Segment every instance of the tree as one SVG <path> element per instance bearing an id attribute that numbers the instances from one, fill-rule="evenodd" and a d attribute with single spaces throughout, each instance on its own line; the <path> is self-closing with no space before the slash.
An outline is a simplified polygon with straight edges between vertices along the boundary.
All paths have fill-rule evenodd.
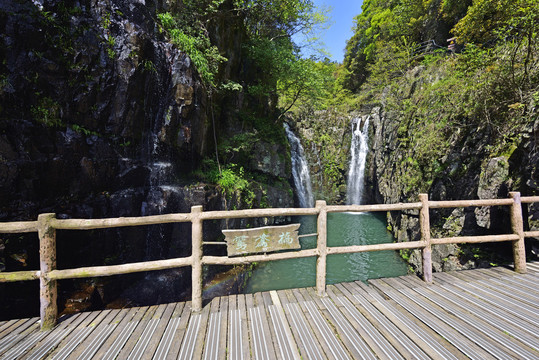
<path id="1" fill-rule="evenodd" d="M 466 14 L 455 26 L 452 31 L 457 36 L 458 42 L 463 44 L 470 42 L 477 44 L 493 45 L 498 40 L 501 32 L 505 32 L 504 36 L 512 38 L 521 38 L 530 36 L 536 30 L 539 23 L 539 3 L 535 0 L 475 0 L 468 10 Z"/>

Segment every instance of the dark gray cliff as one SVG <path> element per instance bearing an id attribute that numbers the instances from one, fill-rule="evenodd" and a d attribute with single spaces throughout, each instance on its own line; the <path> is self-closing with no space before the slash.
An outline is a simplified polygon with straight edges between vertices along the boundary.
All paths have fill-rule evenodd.
<path id="1" fill-rule="evenodd" d="M 0 6 L 0 221 L 34 220 L 39 213 L 54 212 L 60 218 L 100 218 L 190 211 L 190 206 L 202 204 L 206 210 L 242 205 L 239 194 L 225 200 L 222 192 L 214 186 L 201 183 L 191 175 L 204 158 L 215 151 L 208 93 L 189 57 L 168 41 L 156 24 L 156 13 L 169 10 L 169 1 L 85 0 L 72 2 L 51 0 L 29 2 L 5 1 Z M 190 227 L 186 225 L 168 225 L 156 227 L 84 232 L 58 232 L 58 267 L 62 268 L 121 263 L 190 255 Z M 262 202 L 269 206 L 290 206 L 289 166 L 285 156 L 273 158 L 276 153 L 286 154 L 286 146 L 269 145 L 258 151 L 271 157 L 267 162 L 264 155 L 251 157 L 252 168 L 270 178 L 254 195 L 254 207 Z M 39 268 L 35 233 L 27 236 L 0 236 L 0 270 L 14 271 Z M 156 272 L 149 281 L 158 287 L 166 281 L 170 290 L 152 291 L 130 290 L 140 298 L 131 303 L 155 303 L 180 298 L 188 291 L 189 275 L 181 272 Z M 18 316 L 17 310 L 31 308 L 37 311 L 37 296 L 23 297 L 35 291 L 20 284 L 2 285 L 0 300 L 3 315 Z M 119 282 L 103 281 L 92 283 L 91 295 L 104 303 L 112 301 L 142 276 L 125 277 Z M 227 128 L 227 124 L 236 124 L 228 107 L 219 105 L 217 115 L 218 127 Z M 60 287 L 62 302 L 81 285 L 76 282 L 61 282 Z M 217 238 L 223 222 L 207 225 L 206 237 Z M 241 132 L 241 126 L 236 126 L 228 133 Z M 242 71 L 236 61 L 232 72 Z M 230 107 L 239 104 L 236 94 Z M 227 97 L 216 99 L 226 103 Z"/>

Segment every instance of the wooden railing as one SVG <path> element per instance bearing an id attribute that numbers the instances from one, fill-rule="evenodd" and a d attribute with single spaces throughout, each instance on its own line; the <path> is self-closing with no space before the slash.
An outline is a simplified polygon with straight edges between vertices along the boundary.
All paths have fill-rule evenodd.
<path id="1" fill-rule="evenodd" d="M 0 282 L 8 282 L 40 279 L 40 306 L 41 326 L 43 330 L 51 329 L 56 323 L 57 315 L 57 280 L 105 276 L 192 266 L 192 309 L 199 312 L 202 308 L 202 273 L 203 265 L 233 265 L 293 258 L 317 257 L 316 274 L 317 293 L 321 296 L 325 296 L 326 280 L 326 261 L 327 255 L 386 250 L 422 249 L 423 267 L 423 275 L 426 282 L 432 282 L 431 246 L 439 244 L 474 243 L 508 241 L 512 241 L 515 272 L 526 273 L 524 241 L 525 237 L 539 237 L 539 231 L 524 231 L 521 203 L 539 202 L 539 196 L 521 198 L 519 192 L 512 192 L 509 199 L 468 200 L 450 201 L 429 201 L 426 194 L 419 194 L 420 202 L 410 203 L 367 205 L 328 206 L 325 201 L 317 201 L 314 208 L 258 209 L 227 211 L 217 211 L 203 212 L 202 206 L 193 206 L 190 213 L 185 213 L 138 217 L 127 217 L 103 219 L 56 219 L 55 214 L 39 214 L 37 221 L 0 223 L 0 233 L 16 233 L 37 232 L 40 244 L 40 269 L 34 271 L 0 272 Z M 107 266 L 89 267 L 60 270 L 56 269 L 56 230 L 85 230 L 171 223 L 192 222 L 192 252 L 189 257 Z M 203 255 L 203 221 L 220 219 L 289 216 L 317 215 L 317 247 L 312 249 L 269 254 L 235 257 Z M 412 209 L 419 210 L 420 218 L 421 240 L 409 242 L 333 247 L 327 247 L 327 212 L 384 212 Z M 429 209 L 473 206 L 510 206 L 512 234 L 439 238 L 431 238 L 429 214 Z"/>

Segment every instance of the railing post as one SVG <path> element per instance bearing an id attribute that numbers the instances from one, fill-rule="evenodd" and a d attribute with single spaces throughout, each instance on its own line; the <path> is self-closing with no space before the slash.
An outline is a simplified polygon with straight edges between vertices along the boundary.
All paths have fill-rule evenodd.
<path id="1" fill-rule="evenodd" d="M 422 251 L 423 275 L 424 281 L 428 283 L 432 283 L 432 251 L 431 247 L 430 224 L 430 220 L 428 198 L 428 194 L 419 194 L 419 198 L 421 202 L 422 206 L 420 210 L 420 221 L 421 241 L 425 242 L 426 244 Z"/>
<path id="2" fill-rule="evenodd" d="M 191 207 L 192 220 L 191 218 L 192 226 L 192 312 L 198 312 L 202 310 L 202 266 L 203 248 L 202 250 L 203 235 L 202 220 L 199 215 L 203 211 L 203 207 L 199 205 Z"/>
<path id="3" fill-rule="evenodd" d="M 38 232 L 40 247 L 39 246 L 40 260 L 40 308 L 41 330 L 50 330 L 56 325 L 57 315 L 57 281 L 48 279 L 48 273 L 56 268 L 56 231 L 52 224 L 55 218 L 55 213 L 47 213 L 38 215 Z"/>
<path id="4" fill-rule="evenodd" d="M 317 294 L 320 296 L 326 296 L 326 274 L 327 252 L 327 218 L 326 201 L 320 200 L 316 202 L 316 208 L 319 210 L 317 224 L 317 231 L 318 235 L 317 242 L 318 257 L 317 259 L 316 278 Z"/>
<path id="5" fill-rule="evenodd" d="M 527 273 L 526 264 L 525 243 L 525 239 L 523 225 L 522 208 L 520 194 L 519 192 L 510 192 L 509 195 L 513 199 L 513 203 L 511 206 L 511 224 L 513 233 L 519 236 L 519 240 L 513 241 L 512 243 L 514 262 L 514 268 L 516 272 L 521 273 Z"/>

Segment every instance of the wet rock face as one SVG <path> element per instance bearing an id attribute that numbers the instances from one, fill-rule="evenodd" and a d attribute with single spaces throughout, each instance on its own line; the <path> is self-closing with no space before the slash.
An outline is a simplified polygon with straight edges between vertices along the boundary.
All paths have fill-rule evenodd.
<path id="1" fill-rule="evenodd" d="M 182 175 L 195 167 L 205 151 L 206 137 L 205 92 L 190 59 L 165 39 L 155 25 L 156 11 L 166 11 L 167 2 L 114 0 L 62 1 L 58 0 L 24 1 L 7 0 L 0 2 L 0 221 L 35 220 L 39 213 L 54 212 L 60 218 L 93 218 L 148 215 L 163 212 L 189 212 L 192 205 L 202 204 L 211 194 L 211 189 L 196 189 L 180 186 Z M 144 228 L 120 229 L 114 231 L 58 232 L 58 265 L 63 268 L 142 261 L 150 257 L 184 256 L 189 250 L 187 243 L 188 232 L 180 226 L 169 226 L 159 233 L 176 239 L 159 245 L 157 253 L 147 251 L 152 232 Z M 40 268 L 34 233 L 27 236 L 2 236 L 0 243 L 0 268 L 14 271 Z M 10 291 L 0 291 L 0 307 L 8 312 L 15 301 L 3 297 Z M 11 255 L 21 254 L 24 249 L 28 257 L 24 263 L 12 259 Z"/>
<path id="2" fill-rule="evenodd" d="M 167 4 L 124 1 L 50 1 L 26 2 L 7 1 L 0 4 L 1 54 L 4 60 L 0 66 L 0 169 L 0 199 L 3 207 L 0 219 L 25 219 L 48 207 L 62 207 L 102 193 L 110 194 L 130 188 L 141 188 L 148 186 L 152 163 L 173 158 L 174 173 L 194 166 L 204 151 L 205 138 L 204 92 L 189 58 L 165 40 L 159 33 L 154 22 L 156 9 Z M 117 206 L 81 214 L 86 216 L 113 215 Z M 34 204 L 25 210 L 9 204 L 26 198 Z M 140 213 L 140 205 L 130 207 L 131 216 Z"/>
<path id="3" fill-rule="evenodd" d="M 92 0 L 43 0 L 25 1 L 7 0 L 0 3 L 0 221 L 35 220 L 39 213 L 54 212 L 58 218 L 97 218 L 152 215 L 162 213 L 189 212 L 192 205 L 205 204 L 205 211 L 225 208 L 227 203 L 213 186 L 190 185 L 188 175 L 208 152 L 208 144 L 213 147 L 213 134 L 209 134 L 207 94 L 189 57 L 167 41 L 155 22 L 156 14 L 178 7 L 174 1 Z M 190 227 L 187 223 L 152 227 L 138 227 L 80 232 L 58 231 L 58 268 L 120 264 L 139 261 L 186 256 L 190 254 Z M 255 193 L 256 206 L 293 206 L 293 198 L 285 179 L 289 174 L 289 160 L 284 159 L 285 146 L 268 143 L 259 146 L 260 157 L 251 164 L 253 170 L 268 176 L 270 185 L 263 183 Z M 172 301 L 189 289 L 189 277 L 181 270 L 151 276 L 137 275 L 122 277 L 121 281 L 99 282 L 89 299 L 99 297 L 106 304 L 143 277 Z M 40 268 L 34 233 L 27 236 L 1 236 L 0 241 L 0 270 L 14 271 Z M 16 294 L 12 287 L 0 285 L 0 318 L 15 309 L 40 307 L 21 303 L 5 294 Z M 225 75 L 234 79 L 241 75 L 241 39 L 236 39 L 227 51 L 233 59 L 226 64 Z M 214 241 L 220 234 L 221 222 L 205 224 L 205 236 Z M 64 297 L 84 288 L 84 283 L 65 284 L 59 290 Z M 124 294 L 143 294 L 150 286 L 130 287 Z M 242 106 L 240 97 L 230 104 Z M 228 206 L 241 206 L 230 199 Z M 223 25 L 223 33 L 234 32 Z M 235 123 L 223 121 L 224 127 Z M 38 301 L 33 294 L 28 301 Z"/>

